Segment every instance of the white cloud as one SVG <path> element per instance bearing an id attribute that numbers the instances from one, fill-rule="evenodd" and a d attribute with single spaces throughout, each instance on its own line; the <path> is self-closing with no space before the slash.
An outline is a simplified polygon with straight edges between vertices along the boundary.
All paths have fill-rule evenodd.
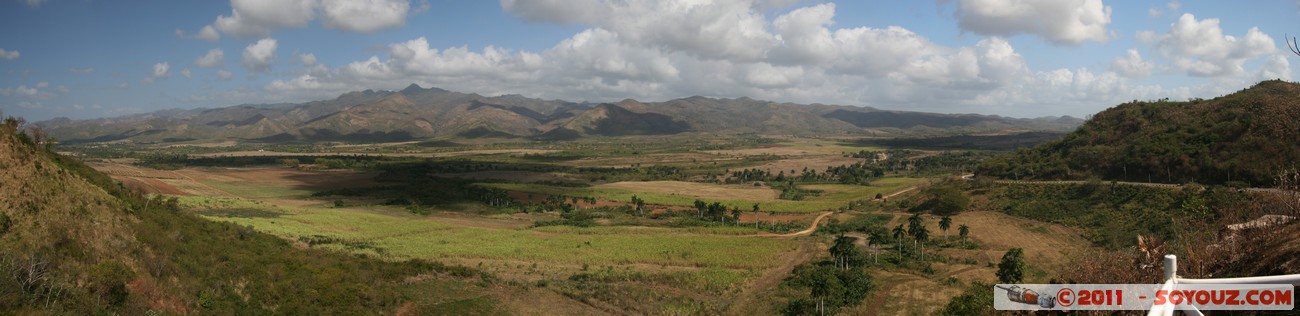
<path id="1" fill-rule="evenodd" d="M 262 72 L 269 71 L 277 48 L 277 40 L 270 38 L 264 38 L 246 47 L 243 53 L 242 63 L 245 68 L 254 72 Z"/>
<path id="2" fill-rule="evenodd" d="M 1021 34 L 1029 34 L 1037 36 L 1050 43 L 1061 45 L 1078 45 L 1085 41 L 1105 41 L 1111 38 L 1107 26 L 1111 21 L 1111 8 L 1103 4 L 1101 0 L 957 0 L 955 13 L 960 27 L 964 30 L 984 35 L 1001 36 L 1011 36 Z"/>
<path id="3" fill-rule="evenodd" d="M 153 66 L 152 77 L 155 78 L 165 78 L 169 76 L 169 72 L 170 66 L 168 62 L 161 62 L 163 63 L 158 63 Z"/>
<path id="4" fill-rule="evenodd" d="M 119 89 L 125 89 L 130 87 L 130 84 L 126 82 L 122 82 L 115 86 L 115 87 Z"/>
<path id="5" fill-rule="evenodd" d="M 311 66 L 317 64 L 317 59 L 315 55 L 310 53 L 305 53 L 303 54 L 298 54 L 299 62 L 306 66 Z"/>
<path id="6" fill-rule="evenodd" d="M 746 96 L 782 102 L 847 104 L 943 112 L 990 112 L 1019 115 L 1082 115 L 1122 101 L 1188 95 L 1189 91 L 1130 83 L 1130 75 L 1151 71 L 1155 66 L 1140 55 L 1120 57 L 1130 67 L 1099 71 L 1089 68 L 1030 70 L 1021 54 L 1005 37 L 991 36 L 967 46 L 942 46 L 911 30 L 900 26 L 834 28 L 836 4 L 828 3 L 803 6 L 769 19 L 761 14 L 767 6 L 791 4 L 787 1 L 738 0 L 726 3 L 631 2 L 614 0 L 532 1 L 503 0 L 503 9 L 528 21 L 585 25 L 584 29 L 542 51 L 519 51 L 490 46 L 477 51 L 464 47 L 432 47 L 424 37 L 390 44 L 385 55 L 373 56 L 331 68 L 314 61 L 311 54 L 295 54 L 295 61 L 309 67 L 293 77 L 275 79 L 258 91 L 271 101 L 331 98 L 342 92 L 367 88 L 400 88 L 412 83 L 486 95 L 516 93 L 536 97 L 572 100 L 613 101 L 629 98 L 652 101 L 695 95 L 726 97 Z M 1076 33 L 1062 32 L 1060 39 L 1101 40 L 1110 36 L 1065 36 Z M 718 49 L 710 52 L 692 43 L 716 41 Z M 239 100 L 246 100 L 251 92 L 245 90 Z"/>
<path id="7" fill-rule="evenodd" d="M 10 51 L 11 50 L 0 49 L 0 59 L 11 60 L 18 59 L 21 55 L 19 51 L 14 50 Z"/>
<path id="8" fill-rule="evenodd" d="M 211 68 L 220 66 L 224 60 L 224 51 L 220 49 L 215 48 L 210 50 L 205 54 L 197 58 L 193 63 L 195 65 L 199 67 L 207 68 Z"/>
<path id="9" fill-rule="evenodd" d="M 233 77 L 233 73 L 230 72 L 225 70 L 218 70 L 217 73 L 218 78 L 225 80 L 231 79 Z"/>
<path id="10" fill-rule="evenodd" d="M 253 0 L 231 0 L 232 12 L 230 16 L 218 16 L 213 25 L 221 32 L 239 37 L 250 37 L 267 36 L 273 29 L 288 27 L 304 27 L 315 18 L 319 0 L 283 0 L 275 1 Z"/>
<path id="11" fill-rule="evenodd" d="M 222 15 L 217 17 L 212 26 L 224 33 L 240 37 L 263 37 L 269 35 L 274 29 L 303 27 L 319 17 L 323 26 L 350 32 L 372 32 L 404 25 L 410 9 L 410 0 L 285 0 L 275 1 L 253 0 L 231 0 L 232 13 L 228 16 Z"/>
<path id="12" fill-rule="evenodd" d="M 1266 61 L 1261 67 L 1256 77 L 1257 80 L 1270 80 L 1274 79 L 1291 80 L 1291 71 L 1289 63 L 1288 56 L 1284 54 L 1275 54 L 1268 57 Z"/>
<path id="13" fill-rule="evenodd" d="M 1256 27 L 1250 28 L 1242 38 L 1224 34 L 1217 19 L 1198 20 L 1191 14 L 1184 14 L 1174 23 L 1166 34 L 1159 34 L 1149 31 L 1139 31 L 1135 37 L 1141 42 L 1153 45 L 1162 56 L 1171 59 L 1171 66 L 1192 76 L 1213 77 L 1237 75 L 1244 72 L 1243 63 L 1252 58 L 1272 54 L 1276 49 L 1274 40 Z"/>
<path id="14" fill-rule="evenodd" d="M 346 31 L 357 32 L 371 32 L 403 25 L 410 8 L 409 0 L 323 0 L 322 7 L 324 15 L 321 21 L 325 26 Z"/>
<path id="15" fill-rule="evenodd" d="M 440 52 L 437 48 L 429 48 L 427 40 L 423 37 L 402 43 L 390 45 L 390 59 L 387 66 L 412 74 L 445 77 L 453 77 L 473 75 L 481 75 L 505 77 L 518 71 L 539 66 L 540 57 L 530 53 L 516 53 L 491 46 L 486 47 L 481 53 L 469 51 L 466 47 L 453 47 Z"/>
<path id="16" fill-rule="evenodd" d="M 1147 12 L 1149 17 L 1159 17 L 1163 16 L 1164 12 L 1162 9 L 1153 7 L 1149 8 Z"/>
<path id="17" fill-rule="evenodd" d="M 47 1 L 48 0 L 25 0 L 26 5 L 31 8 L 35 9 L 40 7 L 43 3 Z"/>
<path id="18" fill-rule="evenodd" d="M 183 77 L 188 78 L 186 79 L 192 78 L 192 74 L 190 70 L 187 68 L 188 69 L 183 69 L 179 72 Z"/>
<path id="19" fill-rule="evenodd" d="M 30 109 L 39 109 L 44 107 L 43 103 L 37 102 L 25 101 L 21 101 L 16 104 L 16 105 L 23 108 Z"/>
<path id="20" fill-rule="evenodd" d="M 579 23 L 614 33 L 624 42 L 637 43 L 647 48 L 681 52 L 711 59 L 720 59 L 753 61 L 762 58 L 767 48 L 777 43 L 778 38 L 766 30 L 767 21 L 753 0 L 707 2 L 703 1 L 629 1 L 594 0 L 562 1 L 558 0 L 526 1 L 502 0 L 501 4 L 505 11 L 530 21 L 562 23 Z"/>
<path id="21" fill-rule="evenodd" d="M 1143 78 L 1149 76 L 1154 66 L 1151 62 L 1145 61 L 1137 50 L 1130 48 L 1124 56 L 1117 56 L 1110 65 L 1109 70 L 1125 77 L 1134 78 Z"/>
<path id="22" fill-rule="evenodd" d="M 42 81 L 35 84 L 34 86 L 30 87 L 26 85 L 20 85 L 16 87 L 8 88 L 0 88 L 0 96 L 11 97 L 19 97 L 35 99 L 49 99 L 55 97 L 56 95 L 47 90 L 51 85 L 47 82 Z M 62 93 L 66 93 L 67 91 L 66 87 L 60 86 L 54 90 L 61 92 Z"/>
<path id="23" fill-rule="evenodd" d="M 198 39 L 207 41 L 211 42 L 215 42 L 220 39 L 220 35 L 212 25 L 208 25 L 201 28 L 199 32 L 192 34 L 187 33 L 180 29 L 175 29 L 175 34 L 179 37 L 183 39 Z"/>
<path id="24" fill-rule="evenodd" d="M 90 74 L 95 72 L 95 68 L 89 67 L 85 67 L 87 68 L 70 68 L 71 73 L 84 74 Z"/>

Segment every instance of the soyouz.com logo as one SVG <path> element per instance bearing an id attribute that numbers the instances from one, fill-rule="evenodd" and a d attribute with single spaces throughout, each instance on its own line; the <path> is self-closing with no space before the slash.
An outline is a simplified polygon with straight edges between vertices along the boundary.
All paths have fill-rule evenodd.
<path id="1" fill-rule="evenodd" d="M 1171 289 L 1163 289 L 1162 285 L 1148 284 L 995 284 L 994 289 L 994 308 L 1000 310 L 1148 310 L 1157 305 L 1174 307 L 1178 309 L 1195 308 L 1200 310 L 1294 310 L 1295 286 L 1288 284 L 1180 284 Z"/>

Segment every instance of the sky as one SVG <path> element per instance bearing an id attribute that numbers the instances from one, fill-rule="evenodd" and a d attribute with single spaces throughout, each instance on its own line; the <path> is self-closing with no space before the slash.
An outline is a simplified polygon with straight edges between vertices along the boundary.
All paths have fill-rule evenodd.
<path id="1" fill-rule="evenodd" d="M 352 90 L 399 90 L 410 84 L 489 96 L 511 94 L 579 102 L 614 102 L 629 98 L 650 102 L 694 96 L 865 106 L 884 109 L 1029 117 L 1066 115 L 1084 117 L 1129 100 L 1210 98 L 1243 89 L 1261 80 L 1294 78 L 1286 34 L 1300 34 L 1300 3 L 1294 0 L 1236 1 L 966 0 L 909 1 L 703 0 L 243 0 L 217 1 L 135 0 L 0 0 L 0 113 L 36 121 L 59 117 L 78 119 L 119 116 L 175 108 L 184 109 L 331 99 Z"/>

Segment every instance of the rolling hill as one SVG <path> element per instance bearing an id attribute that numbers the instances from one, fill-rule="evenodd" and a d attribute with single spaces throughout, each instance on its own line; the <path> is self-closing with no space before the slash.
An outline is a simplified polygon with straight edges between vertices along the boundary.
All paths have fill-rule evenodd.
<path id="1" fill-rule="evenodd" d="M 1020 151 L 1012 155 L 988 161 L 976 172 L 983 175 L 1022 179 L 1081 179 L 1092 177 L 1143 182 L 1229 184 L 1248 186 L 1271 187 L 1279 171 L 1300 167 L 1300 126 L 1294 122 L 1300 122 L 1300 84 L 1274 80 L 1262 82 L 1238 92 L 1208 100 L 1132 102 L 1119 105 L 1099 113 L 1063 139 Z"/>
<path id="2" fill-rule="evenodd" d="M 683 133 L 863 134 L 972 133 L 1042 131 L 1067 131 L 1077 126 L 1082 120 L 1068 117 L 1025 119 L 969 114 L 943 114 L 881 110 L 865 107 L 779 103 L 742 98 L 718 99 L 697 96 L 647 104 L 634 100 L 597 104 L 535 99 L 514 95 L 490 97 L 411 85 L 399 91 L 368 90 L 343 94 L 335 99 L 294 104 L 241 105 L 214 109 L 170 110 L 121 117 L 84 120 L 56 119 L 35 123 L 48 134 L 66 143 L 127 141 L 145 143 L 243 141 L 260 142 L 306 142 L 329 141 L 364 142 L 398 141 L 435 138 L 507 137 L 550 139 L 569 139 L 592 136 L 664 135 Z"/>
<path id="3" fill-rule="evenodd" d="M 0 314 L 32 315 L 151 314 L 392 314 L 400 308 L 415 314 L 462 314 L 468 311 L 492 313 L 494 306 L 435 306 L 443 300 L 483 296 L 483 288 L 449 275 L 450 271 L 479 278 L 476 270 L 417 260 L 394 262 L 296 246 L 283 239 L 229 223 L 209 221 L 179 208 L 176 198 L 150 197 L 128 190 L 119 183 L 73 159 L 53 153 L 40 140 L 19 131 L 20 121 L 10 117 L 0 127 L 0 250 Z M 455 288 L 454 293 L 437 288 Z"/>

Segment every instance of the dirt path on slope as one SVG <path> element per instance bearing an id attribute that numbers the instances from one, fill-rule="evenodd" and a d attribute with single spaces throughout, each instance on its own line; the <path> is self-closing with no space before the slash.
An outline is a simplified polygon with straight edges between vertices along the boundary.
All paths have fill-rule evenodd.
<path id="1" fill-rule="evenodd" d="M 756 315 L 762 313 L 760 302 L 764 295 L 769 294 L 792 272 L 794 268 L 810 261 L 816 256 L 818 250 L 814 242 L 810 240 L 804 240 L 796 250 L 781 256 L 782 265 L 774 268 L 770 268 L 744 288 L 736 297 L 725 314 L 730 315 Z"/>
<path id="2" fill-rule="evenodd" d="M 783 234 L 764 233 L 764 234 L 749 235 L 749 236 L 762 237 L 795 237 L 800 236 L 809 235 L 814 232 L 821 221 L 830 215 L 831 215 L 835 212 L 827 211 L 816 217 L 807 229 L 798 232 Z"/>

